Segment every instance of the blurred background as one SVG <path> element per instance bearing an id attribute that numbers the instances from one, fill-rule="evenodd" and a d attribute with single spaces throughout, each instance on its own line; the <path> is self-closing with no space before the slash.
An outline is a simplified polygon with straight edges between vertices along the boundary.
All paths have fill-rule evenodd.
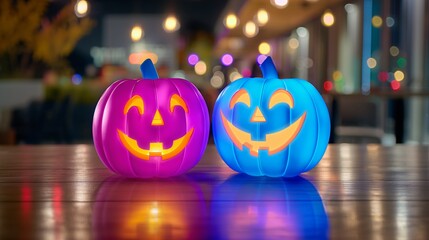
<path id="1" fill-rule="evenodd" d="M 94 108 L 103 91 L 113 82 L 120 79 L 140 77 L 139 66 L 144 59 L 149 58 L 155 63 L 160 77 L 176 77 L 191 80 L 203 94 L 210 111 L 219 92 L 229 83 L 243 77 L 260 76 L 258 65 L 268 55 L 273 57 L 281 78 L 303 78 L 312 83 L 324 97 L 331 114 L 332 127 L 331 142 L 396 144 L 394 143 L 429 144 L 429 2 L 425 0 L 235 0 L 157 0 L 152 1 L 130 0 L 126 1 L 108 0 L 0 0 L 0 144 L 92 143 L 91 127 Z"/>

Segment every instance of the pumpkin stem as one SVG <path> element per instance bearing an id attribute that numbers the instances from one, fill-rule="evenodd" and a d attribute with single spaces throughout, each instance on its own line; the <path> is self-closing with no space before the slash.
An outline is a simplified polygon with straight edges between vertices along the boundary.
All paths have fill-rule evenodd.
<path id="1" fill-rule="evenodd" d="M 267 57 L 264 61 L 260 66 L 262 73 L 263 77 L 268 79 L 271 78 L 278 78 L 278 74 L 274 64 L 271 57 L 269 56 L 267 56 Z"/>
<path id="2" fill-rule="evenodd" d="M 155 68 L 154 65 L 150 59 L 146 59 L 140 66 L 140 68 L 143 78 L 148 79 L 158 79 L 159 77 Z"/>

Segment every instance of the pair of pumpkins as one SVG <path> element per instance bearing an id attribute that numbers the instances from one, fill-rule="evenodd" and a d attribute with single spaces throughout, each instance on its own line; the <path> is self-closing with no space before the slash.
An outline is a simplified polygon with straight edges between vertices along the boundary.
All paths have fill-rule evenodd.
<path id="1" fill-rule="evenodd" d="M 322 158 L 327 146 L 330 132 L 330 122 L 327 107 L 317 90 L 307 81 L 296 79 L 279 79 L 271 57 L 267 58 L 261 65 L 263 78 L 243 78 L 233 82 L 222 91 L 215 103 L 213 115 L 213 135 L 218 152 L 227 165 L 237 172 L 242 172 L 253 176 L 294 177 L 315 167 Z M 202 157 L 208 140 L 210 125 L 208 110 L 202 95 L 192 83 L 183 79 L 159 79 L 151 60 L 142 62 L 141 69 L 144 79 L 115 81 L 104 93 L 96 106 L 93 122 L 93 137 L 96 150 L 101 160 L 110 170 L 121 175 L 138 178 L 161 177 L 168 177 L 182 174 L 194 167 Z"/>

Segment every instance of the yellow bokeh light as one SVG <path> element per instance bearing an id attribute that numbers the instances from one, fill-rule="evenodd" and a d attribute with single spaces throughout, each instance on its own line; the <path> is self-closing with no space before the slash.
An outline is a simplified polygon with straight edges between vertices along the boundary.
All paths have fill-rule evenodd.
<path id="1" fill-rule="evenodd" d="M 240 73 L 236 71 L 232 71 L 229 76 L 230 81 L 233 82 L 243 77 Z"/>
<path id="2" fill-rule="evenodd" d="M 88 12 L 89 6 L 87 1 L 85 0 L 80 0 L 76 2 L 75 7 L 75 13 L 77 17 L 81 17 L 85 16 Z"/>
<path id="3" fill-rule="evenodd" d="M 259 26 L 263 26 L 267 24 L 269 20 L 269 16 L 268 12 L 264 9 L 259 9 L 256 16 L 256 20 Z"/>
<path id="4" fill-rule="evenodd" d="M 213 88 L 218 88 L 222 87 L 224 83 L 224 79 L 221 76 L 215 75 L 211 78 L 210 82 L 211 86 L 215 87 Z"/>
<path id="5" fill-rule="evenodd" d="M 175 16 L 168 16 L 165 20 L 163 26 L 164 30 L 167 32 L 172 32 L 176 31 L 180 28 L 180 24 Z"/>
<path id="6" fill-rule="evenodd" d="M 333 12 L 327 11 L 323 14 L 322 19 L 322 24 L 327 27 L 331 27 L 335 22 L 335 18 L 333 14 L 331 13 Z"/>
<path id="7" fill-rule="evenodd" d="M 262 54 L 266 55 L 269 54 L 271 51 L 271 47 L 269 43 L 265 42 L 261 42 L 259 45 L 258 49 L 261 55 Z"/>
<path id="8" fill-rule="evenodd" d="M 291 49 L 297 49 L 299 46 L 299 41 L 295 38 L 291 38 L 290 40 L 289 38 L 288 45 Z"/>
<path id="9" fill-rule="evenodd" d="M 259 30 L 257 25 L 254 22 L 250 21 L 246 23 L 243 29 L 243 32 L 246 37 L 251 38 L 257 35 Z"/>
<path id="10" fill-rule="evenodd" d="M 379 16 L 374 16 L 372 19 L 372 25 L 376 28 L 382 27 L 381 26 L 383 22 L 382 18 Z"/>
<path id="11" fill-rule="evenodd" d="M 404 80 L 405 74 L 400 70 L 398 70 L 394 72 L 394 76 L 395 80 L 400 81 Z"/>
<path id="12" fill-rule="evenodd" d="M 391 46 L 389 50 L 391 55 L 394 56 L 398 56 L 400 51 L 399 52 L 399 48 L 395 46 Z"/>
<path id="13" fill-rule="evenodd" d="M 341 80 L 343 76 L 344 75 L 340 72 L 342 71 L 337 70 L 333 72 L 333 80 L 336 81 Z"/>
<path id="14" fill-rule="evenodd" d="M 134 26 L 131 31 L 131 34 L 130 34 L 132 41 L 137 42 L 135 41 L 139 41 L 142 37 L 144 33 L 142 28 L 139 26 Z"/>
<path id="15" fill-rule="evenodd" d="M 231 29 L 235 28 L 238 24 L 238 19 L 236 15 L 231 13 L 227 15 L 224 21 L 224 25 L 229 29 Z"/>
<path id="16" fill-rule="evenodd" d="M 205 74 L 207 70 L 207 66 L 205 62 L 204 61 L 200 61 L 196 63 L 194 67 L 195 73 L 199 75 L 203 75 Z"/>
<path id="17" fill-rule="evenodd" d="M 373 58 L 368 58 L 367 63 L 368 67 L 371 68 L 371 69 L 376 67 L 377 65 L 377 61 Z"/>

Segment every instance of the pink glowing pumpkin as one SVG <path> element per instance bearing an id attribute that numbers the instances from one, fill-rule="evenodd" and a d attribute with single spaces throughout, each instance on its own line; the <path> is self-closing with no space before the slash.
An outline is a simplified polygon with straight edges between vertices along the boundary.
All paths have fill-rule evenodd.
<path id="1" fill-rule="evenodd" d="M 196 165 L 199 161 L 205 149 L 209 133 L 209 117 L 207 107 L 201 94 L 191 82 L 183 79 L 159 79 L 151 60 L 147 60 L 140 66 L 144 79 L 131 80 L 127 79 L 114 82 L 103 94 L 96 107 L 93 122 L 93 137 L 96 150 L 101 160 L 110 170 L 123 176 L 140 178 L 157 177 L 167 177 L 182 174 Z"/>

